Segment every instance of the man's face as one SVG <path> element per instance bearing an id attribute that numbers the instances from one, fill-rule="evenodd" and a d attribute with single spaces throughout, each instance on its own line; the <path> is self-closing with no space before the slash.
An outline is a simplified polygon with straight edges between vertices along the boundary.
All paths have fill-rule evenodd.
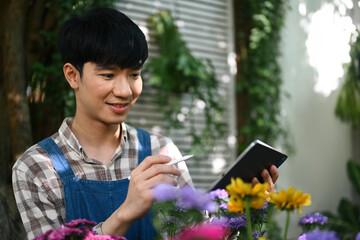
<path id="1" fill-rule="evenodd" d="M 126 69 L 121 69 L 117 67 L 106 67 L 95 64 L 96 63 L 86 62 L 83 67 L 83 72 L 78 89 L 75 89 L 77 105 L 76 116 L 85 121 L 96 121 L 108 124 L 117 124 L 123 122 L 126 118 L 130 109 L 135 102 L 142 91 L 142 81 L 140 73 L 140 70 Z"/>

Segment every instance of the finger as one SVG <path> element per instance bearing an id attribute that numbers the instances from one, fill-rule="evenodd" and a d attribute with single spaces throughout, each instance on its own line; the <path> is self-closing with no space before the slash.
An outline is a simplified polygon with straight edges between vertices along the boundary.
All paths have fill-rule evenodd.
<path id="1" fill-rule="evenodd" d="M 272 165 L 269 170 L 270 172 L 271 177 L 274 184 L 275 184 L 279 176 L 279 174 L 276 166 L 274 165 Z"/>
<path id="2" fill-rule="evenodd" d="M 131 173 L 131 177 L 130 180 L 134 183 L 139 183 L 150 179 L 158 175 L 162 175 L 162 174 L 173 175 L 177 176 L 181 174 L 181 172 L 173 166 L 169 165 L 161 164 L 155 164 L 141 172 L 135 171 L 136 169 Z"/>
<path id="3" fill-rule="evenodd" d="M 252 184 L 254 185 L 258 183 L 260 183 L 258 179 L 259 178 L 254 177 L 251 181 Z"/>
<path id="4" fill-rule="evenodd" d="M 150 179 L 144 182 L 144 188 L 147 189 L 151 189 L 155 186 L 161 183 L 170 184 L 177 187 L 178 183 L 174 177 L 169 175 L 163 174 L 159 174 L 161 175 L 157 175 Z"/>
<path id="5" fill-rule="evenodd" d="M 267 191 L 272 192 L 276 192 L 275 185 L 269 172 L 267 169 L 264 169 L 261 173 L 261 175 L 264 181 L 265 182 L 269 184 L 269 190 Z"/>
<path id="6" fill-rule="evenodd" d="M 176 168 L 174 166 L 162 164 L 156 164 L 154 165 L 153 165 L 148 169 L 143 172 L 143 173 L 145 180 L 149 179 L 161 174 L 168 174 L 178 176 L 180 175 L 180 171 Z"/>
<path id="7" fill-rule="evenodd" d="M 158 155 L 156 156 L 149 156 L 144 159 L 139 165 L 136 169 L 141 170 L 139 171 L 144 171 L 152 166 L 152 165 L 157 164 L 162 164 L 167 163 L 171 161 L 171 159 L 169 156 L 163 155 Z"/>

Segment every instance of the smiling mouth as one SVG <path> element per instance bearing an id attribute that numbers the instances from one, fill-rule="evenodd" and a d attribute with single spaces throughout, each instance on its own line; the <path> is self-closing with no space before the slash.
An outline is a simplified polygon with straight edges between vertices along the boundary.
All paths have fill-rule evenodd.
<path id="1" fill-rule="evenodd" d="M 109 105 L 119 108 L 125 107 L 129 104 L 128 103 L 124 104 L 113 104 L 109 103 Z"/>
<path id="2" fill-rule="evenodd" d="M 108 103 L 107 104 L 113 112 L 118 113 L 123 113 L 127 111 L 129 103 L 120 104 L 116 104 Z"/>

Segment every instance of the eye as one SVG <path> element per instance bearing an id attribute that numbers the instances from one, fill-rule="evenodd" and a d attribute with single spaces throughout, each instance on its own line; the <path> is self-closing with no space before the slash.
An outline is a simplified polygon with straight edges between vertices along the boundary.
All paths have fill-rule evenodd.
<path id="1" fill-rule="evenodd" d="M 130 76 L 133 78 L 138 78 L 142 75 L 141 74 L 140 72 L 136 73 L 132 73 Z"/>
<path id="2" fill-rule="evenodd" d="M 105 73 L 107 74 L 102 74 L 100 75 L 106 79 L 112 79 L 114 76 L 114 74 L 110 73 Z"/>

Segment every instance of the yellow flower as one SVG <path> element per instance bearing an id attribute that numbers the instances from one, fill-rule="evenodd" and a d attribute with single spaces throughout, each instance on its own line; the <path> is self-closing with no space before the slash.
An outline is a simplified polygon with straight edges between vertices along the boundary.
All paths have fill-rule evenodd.
<path id="1" fill-rule="evenodd" d="M 291 186 L 285 192 L 282 188 L 280 192 L 281 193 L 270 193 L 270 202 L 272 202 L 279 211 L 284 210 L 289 210 L 298 209 L 298 211 L 301 215 L 301 207 L 303 206 L 307 206 L 311 204 L 311 198 L 310 194 L 304 194 L 299 190 L 295 191 L 295 188 Z"/>
<path id="2" fill-rule="evenodd" d="M 267 239 L 263 237 L 259 237 L 261 238 L 258 238 L 258 240 L 265 240 Z"/>
<path id="3" fill-rule="evenodd" d="M 232 178 L 230 184 L 226 187 L 226 191 L 227 191 L 230 197 L 229 204 L 229 212 L 244 212 L 245 203 L 244 201 L 245 197 L 249 197 L 250 201 L 250 207 L 255 208 L 260 208 L 264 206 L 264 202 L 268 195 L 267 191 L 269 188 L 269 184 L 267 183 L 262 184 L 258 183 L 254 185 L 250 183 L 246 183 L 239 178 L 235 178 L 237 179 Z"/>
<path id="4" fill-rule="evenodd" d="M 229 212 L 237 212 L 244 213 L 245 205 L 245 204 L 244 200 L 243 200 L 239 198 L 234 197 L 230 197 L 229 203 L 228 204 L 228 208 Z"/>
<path id="5" fill-rule="evenodd" d="M 243 200 L 245 196 L 250 196 L 263 198 L 265 200 L 268 196 L 267 192 L 266 192 L 269 188 L 269 184 L 267 183 L 263 183 L 265 184 L 258 183 L 254 185 L 251 183 L 245 183 L 242 179 L 238 178 L 234 179 L 235 178 L 231 178 L 231 182 L 227 187 L 226 185 L 226 190 L 229 194 L 230 196 L 233 195 L 239 195 Z"/>

